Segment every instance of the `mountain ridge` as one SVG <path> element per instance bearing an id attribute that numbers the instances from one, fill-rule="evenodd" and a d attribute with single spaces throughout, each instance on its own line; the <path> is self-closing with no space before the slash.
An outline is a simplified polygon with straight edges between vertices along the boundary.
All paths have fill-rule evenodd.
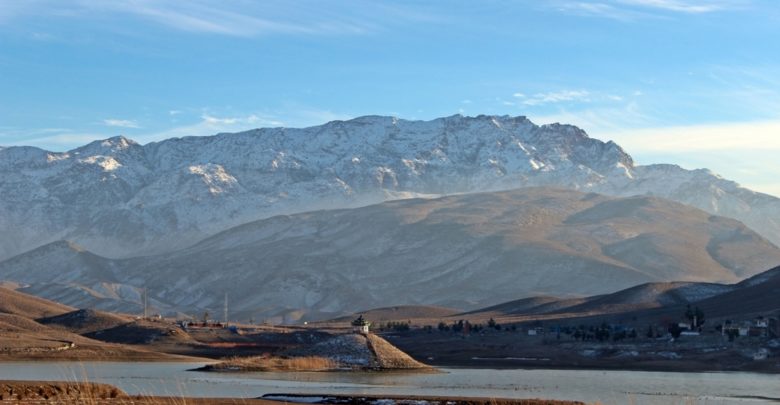
<path id="1" fill-rule="evenodd" d="M 705 170 L 689 171 L 673 165 L 636 166 L 631 157 L 617 144 L 592 138 L 575 126 L 559 124 L 535 125 L 525 117 L 495 116 L 464 117 L 459 115 L 426 121 L 409 121 L 390 117 L 368 116 L 306 128 L 265 128 L 230 134 L 176 138 L 142 145 L 122 136 L 93 142 L 66 152 L 51 152 L 31 147 L 0 148 L 0 230 L 0 260 L 56 240 L 71 240 L 105 257 L 126 257 L 154 254 L 184 248 L 214 233 L 253 220 L 316 209 L 357 207 L 398 198 L 502 190 L 531 186 L 553 186 L 620 196 L 651 194 L 694 206 L 712 213 L 739 219 L 776 244 L 780 242 L 780 199 L 744 189 Z"/>

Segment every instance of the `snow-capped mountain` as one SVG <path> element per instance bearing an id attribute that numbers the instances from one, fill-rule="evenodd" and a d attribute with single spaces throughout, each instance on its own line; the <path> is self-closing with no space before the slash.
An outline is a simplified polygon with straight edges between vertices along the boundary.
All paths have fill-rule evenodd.
<path id="1" fill-rule="evenodd" d="M 61 154 L 30 147 L 0 148 L 0 260 L 53 241 L 71 240 L 98 254 L 114 257 L 154 254 L 185 247 L 209 235 L 235 225 L 265 217 L 322 208 L 353 207 L 390 199 L 538 186 L 553 186 L 623 196 L 650 193 L 742 221 L 776 244 L 780 243 L 780 199 L 748 190 L 704 170 L 689 171 L 673 165 L 635 166 L 630 156 L 614 143 L 595 140 L 574 126 L 556 124 L 537 126 L 524 117 L 494 116 L 463 117 L 459 115 L 427 121 L 410 121 L 389 117 L 369 116 L 302 129 L 275 128 L 203 137 L 176 138 L 143 146 L 123 137 L 109 138 Z"/>
<path id="2" fill-rule="evenodd" d="M 597 194 L 546 188 L 525 188 L 511 191 L 464 194 L 433 199 L 406 199 L 358 208 L 310 212 L 255 221 L 223 231 L 188 248 L 160 255 L 125 259 L 106 259 L 72 244 L 58 241 L 0 263 L 1 276 L 25 285 L 22 291 L 79 307 L 139 312 L 140 288 L 147 286 L 155 309 L 197 315 L 205 310 L 216 313 L 228 291 L 233 319 L 272 319 L 276 321 L 325 318 L 375 307 L 416 304 L 468 309 L 532 295 L 577 296 L 608 293 L 641 283 L 675 280 L 715 282 L 736 282 L 780 263 L 780 250 L 741 223 L 663 199 L 651 197 L 614 198 Z"/>

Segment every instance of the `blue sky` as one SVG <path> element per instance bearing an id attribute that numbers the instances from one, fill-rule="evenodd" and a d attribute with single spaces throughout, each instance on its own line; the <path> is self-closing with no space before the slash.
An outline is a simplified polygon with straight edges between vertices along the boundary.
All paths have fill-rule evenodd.
<path id="1" fill-rule="evenodd" d="M 348 1 L 302 1 L 0 0 L 0 145 L 35 145 L 51 150 L 65 150 L 93 140 L 122 134 L 143 143 L 175 136 L 202 135 L 267 126 L 306 126 L 368 114 L 393 115 L 409 119 L 427 119 L 459 113 L 527 115 L 537 123 L 562 122 L 578 125 L 597 138 L 616 140 L 641 163 L 670 162 L 689 168 L 705 167 L 757 190 L 780 195 L 780 11 L 780 4 L 773 0 L 684 0 Z"/>

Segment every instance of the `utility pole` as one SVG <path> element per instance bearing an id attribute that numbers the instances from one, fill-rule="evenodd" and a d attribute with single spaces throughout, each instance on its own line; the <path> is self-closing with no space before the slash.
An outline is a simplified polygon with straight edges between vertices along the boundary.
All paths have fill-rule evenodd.
<path id="1" fill-rule="evenodd" d="M 227 328 L 228 326 L 228 294 L 229 293 L 225 292 L 224 299 L 224 327 Z"/>
<path id="2" fill-rule="evenodd" d="M 148 288 L 144 287 L 143 292 L 143 317 L 144 319 L 148 319 L 148 294 L 147 289 Z"/>

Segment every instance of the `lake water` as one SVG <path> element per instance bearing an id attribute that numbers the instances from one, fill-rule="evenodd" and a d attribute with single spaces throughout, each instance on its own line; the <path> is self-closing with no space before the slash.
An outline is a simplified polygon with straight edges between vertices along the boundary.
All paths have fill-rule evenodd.
<path id="1" fill-rule="evenodd" d="M 57 380 L 102 382 L 112 384 L 131 394 L 144 394 L 207 397 L 258 397 L 268 393 L 389 394 L 567 399 L 608 404 L 660 405 L 677 404 L 683 405 L 748 404 L 780 404 L 780 376 L 748 373 L 680 373 L 628 371 L 445 369 L 443 373 L 431 374 L 383 373 L 212 373 L 185 371 L 203 365 L 203 363 L 124 363 L 102 362 L 71 363 L 63 362 L 16 362 L 12 363 L 0 363 L 0 379 L 21 380 Z"/>

